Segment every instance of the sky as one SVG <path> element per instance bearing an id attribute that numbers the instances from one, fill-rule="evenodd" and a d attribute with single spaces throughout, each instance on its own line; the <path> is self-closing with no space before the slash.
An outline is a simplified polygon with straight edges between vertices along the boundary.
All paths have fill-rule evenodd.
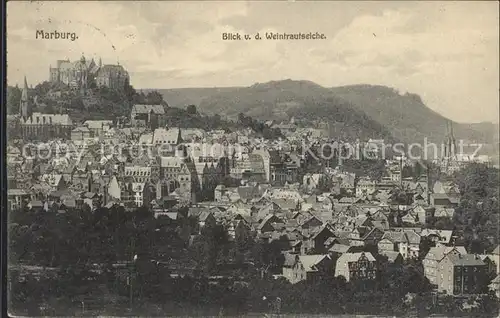
<path id="1" fill-rule="evenodd" d="M 194 2 L 115 2 L 67 1 L 26 2 L 8 1 L 7 6 L 7 81 L 9 85 L 22 84 L 24 76 L 33 85 L 48 79 L 50 65 L 54 66 L 58 59 L 79 59 L 83 54 L 88 58 L 102 59 L 103 64 L 121 64 L 129 71 L 132 85 L 137 88 L 158 88 L 249 86 L 253 84 L 283 79 L 308 80 L 326 87 L 360 84 L 384 85 L 420 95 L 427 106 L 447 117 L 459 122 L 499 121 L 499 5 L 497 1 L 483 2 L 380 2 L 301 2 L 297 1 L 281 2 Z M 222 41 L 222 34 L 231 32 L 252 35 L 271 32 L 301 33 L 318 32 L 326 36 L 325 40 L 260 40 Z M 77 33 L 77 41 L 36 39 L 36 30 Z"/>

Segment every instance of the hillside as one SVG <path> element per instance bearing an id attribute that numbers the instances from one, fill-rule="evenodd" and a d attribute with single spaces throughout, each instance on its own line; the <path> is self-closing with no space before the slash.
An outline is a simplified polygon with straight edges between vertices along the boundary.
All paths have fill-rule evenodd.
<path id="1" fill-rule="evenodd" d="M 224 117 L 236 118 L 240 112 L 255 118 L 268 119 L 288 119 L 290 114 L 295 113 L 302 108 L 300 115 L 311 115 L 317 117 L 322 117 L 312 110 L 310 100 L 323 101 L 328 98 L 334 99 L 344 107 L 349 107 L 366 114 L 379 124 L 387 128 L 396 139 L 411 142 L 422 142 L 426 136 L 430 141 L 441 143 L 445 135 L 447 118 L 427 107 L 417 94 L 399 94 L 396 90 L 384 86 L 364 85 L 354 85 L 328 89 L 307 81 L 299 81 L 285 80 L 253 85 L 249 87 L 165 89 L 158 90 L 171 105 L 179 107 L 185 107 L 189 104 L 197 105 L 201 113 L 219 114 Z M 487 147 L 492 149 L 486 153 L 496 153 L 498 146 L 498 124 L 486 123 L 467 124 L 459 123 L 453 123 L 456 140 L 463 139 L 471 142 L 488 143 Z"/>
<path id="2" fill-rule="evenodd" d="M 334 95 L 349 102 L 359 110 L 363 111 L 378 122 L 391 130 L 395 137 L 404 140 L 408 140 L 421 141 L 426 137 L 430 140 L 437 142 L 443 141 L 446 131 L 446 124 L 447 118 L 434 111 L 426 106 L 418 95 L 410 93 L 400 94 L 395 90 L 384 86 L 364 85 L 351 85 L 353 86 L 336 87 L 331 89 Z M 491 143 L 495 134 L 496 125 L 489 123 L 469 124 L 453 123 L 454 135 L 457 140 L 462 139 L 471 142 L 481 142 Z"/>
<path id="3" fill-rule="evenodd" d="M 241 113 L 254 118 L 265 119 L 288 120 L 293 116 L 298 122 L 313 123 L 320 121 L 328 122 L 333 135 L 339 136 L 343 139 L 368 138 L 389 138 L 391 134 L 385 128 L 345 101 L 335 97 L 330 90 L 309 81 L 301 81 L 285 80 L 255 84 L 249 87 L 232 89 L 227 91 L 214 94 L 202 100 L 199 106 L 200 111 L 215 114 L 223 114 L 230 118 L 235 118 Z"/>

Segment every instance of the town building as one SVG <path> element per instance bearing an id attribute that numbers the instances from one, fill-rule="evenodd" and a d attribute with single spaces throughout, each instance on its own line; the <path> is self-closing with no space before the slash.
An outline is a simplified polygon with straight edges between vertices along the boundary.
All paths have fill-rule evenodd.
<path id="1" fill-rule="evenodd" d="M 480 294 L 486 292 L 486 286 L 485 282 L 486 274 L 486 265 L 478 255 L 454 253 L 449 253 L 438 263 L 438 274 L 437 279 L 438 291 L 445 292 L 450 295 L 459 295 Z"/>
<path id="2" fill-rule="evenodd" d="M 428 278 L 430 283 L 437 286 L 438 282 L 439 270 L 439 263 L 449 254 L 459 254 L 463 255 L 467 254 L 467 253 L 464 247 L 454 247 L 438 246 L 436 247 L 432 247 L 428 252 L 422 262 L 424 269 L 424 275 Z"/>
<path id="3" fill-rule="evenodd" d="M 165 110 L 163 105 L 151 105 L 137 104 L 132 107 L 130 118 L 130 122 L 132 126 L 141 127 L 146 127 L 154 130 L 157 128 L 164 127 L 166 122 Z"/>
<path id="4" fill-rule="evenodd" d="M 376 267 L 376 260 L 370 252 L 360 252 L 356 253 L 345 253 L 340 256 L 337 260 L 335 268 L 335 276 L 341 276 L 345 277 L 346 281 L 363 280 L 372 280 L 376 279 L 377 268 Z"/>

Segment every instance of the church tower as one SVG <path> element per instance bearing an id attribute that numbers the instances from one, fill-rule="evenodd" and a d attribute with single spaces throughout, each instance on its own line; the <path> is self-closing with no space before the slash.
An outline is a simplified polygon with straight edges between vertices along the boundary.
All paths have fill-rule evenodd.
<path id="1" fill-rule="evenodd" d="M 448 159 L 450 159 L 455 158 L 456 152 L 456 141 L 453 133 L 453 129 L 452 122 L 448 120 L 447 125 L 447 130 L 445 138 L 444 151 L 444 157 Z"/>
<path id="2" fill-rule="evenodd" d="M 32 109 L 30 103 L 28 93 L 28 87 L 26 77 L 24 77 L 24 84 L 21 97 L 20 104 L 20 108 L 19 112 L 20 116 L 24 119 L 31 117 L 32 113 Z"/>

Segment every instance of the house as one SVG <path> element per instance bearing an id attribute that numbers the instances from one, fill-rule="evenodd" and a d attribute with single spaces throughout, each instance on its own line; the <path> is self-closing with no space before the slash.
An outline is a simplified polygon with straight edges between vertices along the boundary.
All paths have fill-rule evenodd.
<path id="1" fill-rule="evenodd" d="M 155 129 L 161 127 L 165 125 L 165 110 L 163 105 L 151 105 L 137 104 L 132 107 L 130 118 L 130 121 L 133 126 L 148 127 L 151 129 Z"/>
<path id="2" fill-rule="evenodd" d="M 13 189 L 9 188 L 7 191 L 7 195 L 8 207 L 12 210 L 14 210 L 22 208 L 25 203 L 27 203 L 31 197 L 31 195 L 24 190 L 22 189 Z"/>
<path id="3" fill-rule="evenodd" d="M 438 246 L 436 247 L 432 247 L 426 255 L 422 262 L 424 269 L 424 274 L 429 280 L 431 284 L 438 285 L 438 276 L 439 272 L 438 264 L 443 260 L 446 255 L 451 254 L 468 254 L 463 246 L 458 247 L 454 247 Z"/>
<path id="4" fill-rule="evenodd" d="M 313 215 L 309 215 L 302 219 L 300 223 L 300 227 L 303 229 L 311 229 L 320 227 L 324 224 L 323 223 L 320 219 Z"/>
<path id="5" fill-rule="evenodd" d="M 419 234 L 423 237 L 426 237 L 436 244 L 446 245 L 448 246 L 452 244 L 453 244 L 453 231 L 451 230 L 447 230 L 427 229 L 423 229 L 421 233 Z"/>
<path id="6" fill-rule="evenodd" d="M 182 136 L 181 129 L 179 128 L 172 128 L 174 127 L 167 129 L 163 128 L 159 128 L 155 129 L 152 135 L 152 144 L 157 145 L 161 145 L 174 146 L 179 145 L 182 141 Z"/>
<path id="7" fill-rule="evenodd" d="M 444 218 L 453 219 L 455 214 L 455 208 L 453 207 L 449 207 L 439 206 L 435 208 L 434 217 L 439 218 Z"/>
<path id="8" fill-rule="evenodd" d="M 282 219 L 273 214 L 269 214 L 260 222 L 257 228 L 258 233 L 261 234 L 274 231 L 275 229 L 273 225 L 274 223 L 280 224 L 284 223 Z"/>
<path id="9" fill-rule="evenodd" d="M 402 255 L 399 252 L 395 251 L 383 251 L 379 254 L 387 257 L 388 264 L 397 266 L 402 265 L 404 260 Z"/>
<path id="10" fill-rule="evenodd" d="M 319 254 L 315 255 L 306 255 L 286 254 L 283 269 L 283 276 L 293 284 L 303 281 L 312 281 L 322 279 L 332 274 L 333 263 L 329 255 L 323 255 Z"/>
<path id="11" fill-rule="evenodd" d="M 362 245 L 367 246 L 377 246 L 384 234 L 384 231 L 379 228 L 375 227 L 373 227 L 362 235 L 361 240 L 364 244 Z"/>
<path id="12" fill-rule="evenodd" d="M 397 251 L 401 254 L 404 259 L 413 258 L 417 258 L 419 255 L 420 235 L 412 230 L 407 231 L 386 231 L 377 245 L 379 251 Z"/>
<path id="13" fill-rule="evenodd" d="M 489 290 L 494 292 L 497 298 L 500 298 L 500 275 L 497 275 L 490 283 L 488 287 L 489 287 Z"/>
<path id="14" fill-rule="evenodd" d="M 113 123 L 111 120 L 88 120 L 83 123 L 84 127 L 85 126 L 90 130 L 92 138 L 93 137 L 98 137 L 102 135 L 106 132 L 109 131 Z"/>
<path id="15" fill-rule="evenodd" d="M 483 293 L 485 289 L 486 265 L 478 255 L 454 253 L 449 253 L 439 262 L 437 280 L 438 291 L 445 292 L 450 295 L 466 295 Z"/>
<path id="16" fill-rule="evenodd" d="M 357 253 L 345 253 L 340 256 L 337 260 L 335 268 L 335 277 L 341 276 L 345 277 L 346 281 L 361 280 L 372 280 L 376 279 L 376 274 L 377 270 L 376 265 L 376 261 L 372 254 L 368 252 L 361 252 Z"/>
<path id="17" fill-rule="evenodd" d="M 451 207 L 457 207 L 460 202 L 460 198 L 458 194 L 450 193 L 432 193 L 430 196 L 430 201 L 431 205 L 437 208 L 438 207 L 442 207 L 446 208 Z"/>
<path id="18" fill-rule="evenodd" d="M 245 241 L 250 235 L 252 230 L 251 227 L 250 223 L 241 215 L 237 214 L 228 224 L 227 228 L 228 234 L 230 239 L 238 241 Z"/>
<path id="19" fill-rule="evenodd" d="M 44 182 L 48 184 L 52 190 L 53 191 L 61 190 L 65 188 L 66 187 L 66 183 L 64 179 L 61 174 L 43 174 L 41 178 Z"/>
<path id="20" fill-rule="evenodd" d="M 88 128 L 84 126 L 79 126 L 81 127 L 77 127 L 71 131 L 71 140 L 74 141 L 81 141 L 91 137 L 91 133 L 89 129 Z"/>
<path id="21" fill-rule="evenodd" d="M 376 183 L 374 180 L 368 179 L 360 179 L 356 185 L 356 197 L 361 197 L 361 196 L 373 193 L 376 189 Z"/>
<path id="22" fill-rule="evenodd" d="M 200 231 L 204 228 L 213 228 L 216 224 L 216 220 L 213 213 L 209 211 L 204 211 L 200 213 L 198 217 L 198 223 L 200 230 Z"/>
<path id="23" fill-rule="evenodd" d="M 328 239 L 334 237 L 334 233 L 327 224 L 325 224 L 318 228 L 313 229 L 308 238 L 307 244 L 302 244 L 302 254 L 308 253 L 312 251 L 315 253 L 322 253 L 326 252 L 326 248 L 325 243 Z"/>
<path id="24" fill-rule="evenodd" d="M 217 186 L 214 191 L 214 201 L 217 202 L 229 201 L 229 199 L 226 194 L 227 194 L 228 190 L 225 186 L 221 184 Z"/>

